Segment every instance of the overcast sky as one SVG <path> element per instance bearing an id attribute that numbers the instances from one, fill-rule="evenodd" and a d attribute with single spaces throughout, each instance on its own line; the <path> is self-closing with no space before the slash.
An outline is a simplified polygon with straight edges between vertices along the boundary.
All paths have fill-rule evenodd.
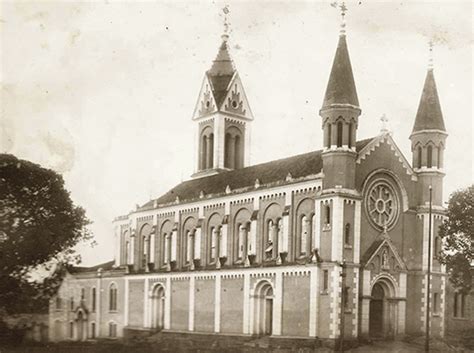
<path id="1" fill-rule="evenodd" d="M 86 265 L 113 259 L 112 219 L 159 195 L 191 175 L 194 167 L 194 124 L 191 117 L 203 77 L 217 53 L 222 31 L 221 2 L 188 1 L 130 2 L 100 1 L 84 2 L 38 2 L 3 1 L 1 10 L 1 97 L 0 144 L 1 150 L 52 168 L 63 174 L 74 201 L 86 209 L 98 246 L 93 249 L 80 247 Z M 386 113 L 395 140 L 410 162 L 411 157 L 409 137 L 413 124 L 427 68 L 429 39 L 435 40 L 434 58 L 435 74 L 447 131 L 445 198 L 454 190 L 473 182 L 472 48 L 472 2 L 402 2 L 348 1 L 347 28 L 348 43 L 362 114 L 359 121 L 358 139 L 378 135 L 381 125 L 379 118 Z M 340 19 L 338 11 L 325 2 L 230 2 L 231 52 L 241 77 L 255 118 L 252 130 L 251 160 L 252 164 L 319 149 L 322 144 L 321 122 L 318 116 L 337 43 Z"/>

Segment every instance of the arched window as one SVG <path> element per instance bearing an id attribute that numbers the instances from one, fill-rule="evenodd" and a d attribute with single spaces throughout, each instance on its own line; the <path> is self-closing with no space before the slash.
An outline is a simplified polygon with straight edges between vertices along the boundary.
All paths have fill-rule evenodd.
<path id="1" fill-rule="evenodd" d="M 432 161 L 433 153 L 433 149 L 431 145 L 429 145 L 427 149 L 427 166 L 428 168 L 432 168 Z"/>
<path id="2" fill-rule="evenodd" d="M 422 167 L 422 149 L 420 145 L 417 150 L 418 150 L 418 156 L 417 167 L 420 168 Z"/>
<path id="3" fill-rule="evenodd" d="M 228 133 L 226 133 L 225 136 L 225 152 L 224 167 L 229 168 L 230 168 L 230 155 L 231 145 L 230 147 L 231 141 L 231 135 Z"/>
<path id="4" fill-rule="evenodd" d="M 186 262 L 189 263 L 193 261 L 194 259 L 194 233 L 188 230 L 189 231 L 186 231 L 187 246 L 186 257 Z"/>
<path id="5" fill-rule="evenodd" d="M 144 235 L 142 238 L 143 244 L 143 250 L 142 263 L 142 267 L 144 267 L 144 269 L 149 261 L 150 247 L 150 240 L 148 235 Z"/>
<path id="6" fill-rule="evenodd" d="M 109 288 L 109 311 L 117 311 L 117 288 L 115 283 L 112 283 Z"/>
<path id="7" fill-rule="evenodd" d="M 205 169 L 207 168 L 206 164 L 206 160 L 208 152 L 207 139 L 205 135 L 203 135 L 201 139 L 201 169 Z"/>
<path id="8" fill-rule="evenodd" d="M 214 135 L 212 132 L 209 136 L 209 144 L 207 154 L 208 152 L 208 166 L 206 167 L 210 168 L 213 168 L 214 164 Z"/>
<path id="9" fill-rule="evenodd" d="M 434 256 L 438 256 L 442 249 L 441 247 L 442 243 L 441 244 L 441 239 L 438 235 L 435 239 L 434 250 Z"/>
<path id="10" fill-rule="evenodd" d="M 349 128 L 348 135 L 348 147 L 351 148 L 352 148 L 352 144 L 353 144 L 352 140 L 353 128 L 353 123 L 351 122 L 348 127 Z"/>
<path id="11" fill-rule="evenodd" d="M 169 248 L 170 250 L 169 242 L 168 233 L 164 233 L 162 234 L 161 243 L 161 253 L 162 265 L 164 265 L 168 263 L 169 262 L 170 254 Z"/>
<path id="12" fill-rule="evenodd" d="M 177 232 L 174 230 L 169 233 L 169 249 L 170 247 L 169 256 L 169 261 L 172 262 L 176 262 L 177 258 Z"/>
<path id="13" fill-rule="evenodd" d="M 218 231 L 217 227 L 211 227 L 210 232 L 210 262 L 212 263 L 216 261 L 218 254 Z"/>
<path id="14" fill-rule="evenodd" d="M 96 310 L 96 293 L 96 287 L 92 287 L 91 292 L 91 308 L 92 312 L 95 312 Z"/>
<path id="15" fill-rule="evenodd" d="M 238 258 L 239 260 L 243 259 L 246 253 L 246 248 L 245 250 L 246 244 L 247 230 L 244 224 L 238 224 L 238 228 L 237 226 L 238 232 Z"/>
<path id="16" fill-rule="evenodd" d="M 284 237 L 283 220 L 281 217 L 279 220 L 278 218 L 277 229 L 278 243 L 275 250 L 277 257 L 279 252 L 283 252 L 281 251 L 280 250 L 280 246 L 282 250 L 284 245 L 279 243 L 285 241 L 283 237 Z"/>
<path id="17" fill-rule="evenodd" d="M 69 338 L 72 339 L 74 338 L 74 324 L 71 320 L 71 322 L 69 322 Z"/>
<path id="18" fill-rule="evenodd" d="M 264 244 L 265 254 L 265 259 L 269 260 L 273 258 L 274 234 L 273 235 L 274 229 L 274 224 L 273 220 L 268 220 L 267 224 L 266 235 L 266 243 Z"/>
<path id="19" fill-rule="evenodd" d="M 437 167 L 440 168 L 442 168 L 442 146 L 441 144 L 438 148 L 437 153 L 437 159 L 438 163 Z"/>
<path id="20" fill-rule="evenodd" d="M 345 230 L 344 239 L 345 245 L 351 245 L 350 228 L 350 223 L 347 223 L 345 226 Z"/>
<path id="21" fill-rule="evenodd" d="M 90 338 L 94 339 L 96 336 L 96 326 L 95 322 L 92 322 L 91 325 L 91 329 Z"/>
<path id="22" fill-rule="evenodd" d="M 330 148 L 332 144 L 332 125 L 331 123 L 327 123 L 327 147 Z"/>
<path id="23" fill-rule="evenodd" d="M 56 298 L 55 304 L 56 302 L 56 310 L 61 310 L 62 308 L 62 298 L 58 296 Z"/>
<path id="24" fill-rule="evenodd" d="M 131 245 L 130 240 L 127 240 L 125 246 L 125 256 L 124 256 L 126 260 L 126 265 L 131 264 Z"/>
<path id="25" fill-rule="evenodd" d="M 300 238 L 300 256 L 304 256 L 307 255 L 308 240 L 310 233 L 310 227 L 308 219 L 304 214 L 301 218 L 300 223 L 300 231 L 301 229 Z"/>
<path id="26" fill-rule="evenodd" d="M 325 225 L 328 226 L 331 224 L 331 210 L 330 205 L 326 205 L 325 208 Z"/>
<path id="27" fill-rule="evenodd" d="M 117 337 L 117 324 L 114 322 L 110 322 L 109 325 L 109 337 L 113 338 Z"/>
<path id="28" fill-rule="evenodd" d="M 337 124 L 337 147 L 342 147 L 343 143 L 343 124 L 340 120 Z"/>
<path id="29" fill-rule="evenodd" d="M 238 134 L 235 138 L 235 160 L 234 164 L 235 168 L 241 168 L 243 167 L 242 158 L 243 154 L 242 151 L 241 142 L 241 138 Z"/>

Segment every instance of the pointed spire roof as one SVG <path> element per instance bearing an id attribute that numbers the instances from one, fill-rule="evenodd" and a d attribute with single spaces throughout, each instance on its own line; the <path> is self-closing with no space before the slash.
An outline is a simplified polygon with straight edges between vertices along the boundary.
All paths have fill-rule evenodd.
<path id="1" fill-rule="evenodd" d="M 424 130 L 437 130 L 446 131 L 442 113 L 437 90 L 433 69 L 430 67 L 427 72 L 423 90 L 420 101 L 412 133 Z"/>
<path id="2" fill-rule="evenodd" d="M 222 43 L 220 47 L 217 55 L 212 65 L 210 70 L 207 71 L 207 75 L 211 83 L 214 97 L 218 106 L 220 106 L 226 95 L 228 86 L 233 77 L 236 70 L 233 62 L 229 52 L 228 39 L 228 35 L 223 33 L 222 38 Z"/>
<path id="3" fill-rule="evenodd" d="M 356 89 L 346 40 L 345 32 L 341 31 L 337 48 L 325 95 L 322 109 L 327 108 L 332 105 L 347 104 L 359 107 L 359 103 Z"/>

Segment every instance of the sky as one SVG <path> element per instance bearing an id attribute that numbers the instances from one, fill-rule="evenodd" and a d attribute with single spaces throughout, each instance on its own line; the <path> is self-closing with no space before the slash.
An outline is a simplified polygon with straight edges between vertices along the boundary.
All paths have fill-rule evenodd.
<path id="1" fill-rule="evenodd" d="M 194 135 L 196 127 L 191 118 L 205 71 L 209 69 L 220 45 L 223 28 L 222 7 L 229 4 L 231 54 L 239 72 L 255 118 L 252 128 L 250 160 L 253 164 L 319 149 L 323 146 L 319 113 L 338 39 L 340 14 L 328 1 L 230 1 L 226 3 L 210 1 L 156 1 L 152 2 L 98 1 L 79 2 L 69 1 L 2 1 L 0 19 L 0 73 L 1 77 L 0 150 L 51 168 L 61 173 L 75 203 L 86 209 L 97 244 L 94 248 L 84 244 L 77 247 L 86 266 L 113 259 L 113 219 L 160 195 L 193 173 L 195 152 Z M 445 159 L 445 200 L 453 191 L 471 184 L 474 178 L 473 154 L 472 67 L 472 2 L 440 1 L 347 1 L 347 38 L 362 114 L 359 119 L 358 140 L 377 135 L 381 127 L 380 117 L 385 114 L 396 143 L 411 162 L 410 136 L 427 69 L 429 41 L 433 39 L 435 76 L 448 135 Z"/>

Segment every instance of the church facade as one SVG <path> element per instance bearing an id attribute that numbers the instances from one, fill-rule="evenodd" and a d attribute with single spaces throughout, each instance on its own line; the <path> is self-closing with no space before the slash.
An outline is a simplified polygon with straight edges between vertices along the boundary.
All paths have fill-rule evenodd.
<path id="1" fill-rule="evenodd" d="M 426 316 L 430 187 L 432 191 L 432 268 L 430 284 L 431 335 L 444 336 L 447 274 L 435 258 L 441 243 L 437 233 L 445 213 L 442 203 L 443 181 L 443 156 L 447 137 L 432 68 L 428 69 L 410 141 L 412 145 L 411 164 L 403 154 L 388 131 L 383 131 L 377 136 L 361 140 L 357 138 L 358 125 L 372 123 L 362 118 L 348 50 L 346 34 L 341 31 L 323 103 L 319 113 L 324 137 L 319 150 L 257 165 L 249 165 L 251 124 L 254 119 L 243 83 L 229 53 L 229 35 L 225 33 L 212 67 L 205 73 L 192 119 L 197 140 L 195 172 L 190 180 L 184 181 L 162 196 L 114 220 L 116 248 L 115 261 L 92 268 L 77 268 L 67 275 L 50 307 L 50 335 L 53 340 L 122 337 L 128 330 L 189 332 L 235 335 L 337 339 L 343 333 L 346 338 L 377 337 L 393 338 L 425 332 Z"/>

